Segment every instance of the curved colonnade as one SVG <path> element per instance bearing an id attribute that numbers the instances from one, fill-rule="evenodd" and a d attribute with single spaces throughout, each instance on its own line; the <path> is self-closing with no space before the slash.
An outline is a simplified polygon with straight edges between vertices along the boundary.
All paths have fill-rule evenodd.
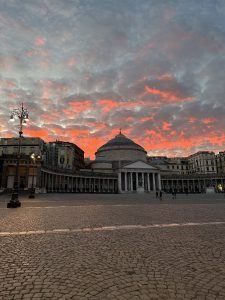
<path id="1" fill-rule="evenodd" d="M 206 192 L 206 189 L 210 187 L 214 187 L 216 191 L 225 190 L 225 177 L 221 175 L 208 175 L 204 174 L 206 175 L 193 176 L 189 175 L 190 176 L 179 175 L 181 176 L 173 176 L 171 175 L 163 176 L 161 180 L 162 182 L 162 189 L 166 192 L 171 192 L 175 190 L 179 193 L 202 193 Z"/>
<path id="2" fill-rule="evenodd" d="M 54 171 L 46 169 L 41 169 L 39 186 L 43 191 L 43 188 L 46 192 L 79 193 L 118 193 L 118 179 L 116 174 L 101 174 L 89 172 L 66 173 Z"/>

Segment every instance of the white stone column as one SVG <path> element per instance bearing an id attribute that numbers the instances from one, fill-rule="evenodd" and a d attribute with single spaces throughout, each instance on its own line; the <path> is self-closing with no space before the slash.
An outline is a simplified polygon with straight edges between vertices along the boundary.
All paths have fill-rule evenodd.
<path id="1" fill-rule="evenodd" d="M 138 174 L 139 173 L 135 172 L 136 180 L 136 191 L 138 188 Z"/>
<path id="2" fill-rule="evenodd" d="M 55 183 L 54 178 L 54 174 L 52 174 L 52 193 L 54 190 L 54 181 Z"/>
<path id="3" fill-rule="evenodd" d="M 142 171 L 142 187 L 144 188 L 145 187 L 144 182 L 144 173 Z"/>
<path id="4" fill-rule="evenodd" d="M 150 182 L 149 173 L 147 173 L 147 188 L 149 192 L 150 190 Z"/>
<path id="5" fill-rule="evenodd" d="M 200 181 L 198 178 L 198 186 L 199 192 L 201 192 L 201 188 Z"/>
<path id="6" fill-rule="evenodd" d="M 153 191 L 157 190 L 156 189 L 155 180 L 155 173 L 152 173 L 153 185 Z"/>
<path id="7" fill-rule="evenodd" d="M 158 187 L 160 191 L 162 189 L 161 182 L 161 177 L 159 173 L 158 174 L 157 178 L 158 176 Z"/>
<path id="8" fill-rule="evenodd" d="M 74 188 L 74 177 L 72 175 L 71 180 L 71 192 L 75 191 L 73 190 Z"/>
<path id="9" fill-rule="evenodd" d="M 79 191 L 78 190 L 78 181 L 76 176 L 75 178 L 75 192 Z"/>
<path id="10" fill-rule="evenodd" d="M 101 180 L 102 179 L 98 178 L 98 192 L 101 192 Z"/>
<path id="11" fill-rule="evenodd" d="M 88 189 L 89 193 L 92 192 L 92 178 L 89 178 L 88 181 L 89 181 L 89 185 Z"/>
<path id="12" fill-rule="evenodd" d="M 133 192 L 133 172 L 131 172 L 130 175 L 130 184 L 131 192 Z"/>
<path id="13" fill-rule="evenodd" d="M 110 192 L 110 182 L 108 178 L 107 181 L 107 192 Z"/>
<path id="14" fill-rule="evenodd" d="M 125 192 L 127 192 L 127 172 L 124 172 L 125 177 L 124 175 L 125 183 Z"/>
<path id="15" fill-rule="evenodd" d="M 122 184 L 121 177 L 121 172 L 119 172 L 118 175 L 118 190 L 121 194 L 122 189 L 121 182 Z"/>

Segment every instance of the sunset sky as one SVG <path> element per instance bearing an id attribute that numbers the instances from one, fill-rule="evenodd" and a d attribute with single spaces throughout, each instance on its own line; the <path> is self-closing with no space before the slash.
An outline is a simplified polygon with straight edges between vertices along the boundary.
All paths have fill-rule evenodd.
<path id="1" fill-rule="evenodd" d="M 23 101 L 30 114 L 30 123 L 24 130 L 24 136 L 38 136 L 47 141 L 60 140 L 73 142 L 85 151 L 85 156 L 93 158 L 97 148 L 115 136 L 121 127 L 123 133 L 145 148 L 149 155 L 185 156 L 200 150 L 208 150 L 217 152 L 225 150 L 225 0 L 59 0 L 0 0 L 0 121 L 1 137 L 11 137 L 17 134 L 17 127 L 8 122 L 10 111 Z"/>

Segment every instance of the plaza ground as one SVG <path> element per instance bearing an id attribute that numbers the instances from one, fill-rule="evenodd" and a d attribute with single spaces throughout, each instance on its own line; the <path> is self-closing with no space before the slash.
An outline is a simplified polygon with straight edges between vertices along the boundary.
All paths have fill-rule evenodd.
<path id="1" fill-rule="evenodd" d="M 21 196 L 22 207 L 15 209 L 6 209 L 6 203 L 10 200 L 10 195 L 0 195 L 0 299 L 132 299 L 225 299 L 225 198 L 223 194 L 177 195 L 177 199 L 172 199 L 171 195 L 163 195 L 163 202 L 156 199 L 154 194 L 135 195 L 113 194 L 47 194 L 37 195 L 35 199 L 29 199 L 27 195 Z"/>

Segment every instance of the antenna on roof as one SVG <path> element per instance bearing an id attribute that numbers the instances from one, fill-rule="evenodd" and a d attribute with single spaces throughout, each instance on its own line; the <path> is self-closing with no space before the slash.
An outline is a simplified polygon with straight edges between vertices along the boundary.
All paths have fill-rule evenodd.
<path id="1" fill-rule="evenodd" d="M 119 134 L 122 134 L 122 131 L 121 133 L 122 129 L 120 127 L 120 131 Z"/>

